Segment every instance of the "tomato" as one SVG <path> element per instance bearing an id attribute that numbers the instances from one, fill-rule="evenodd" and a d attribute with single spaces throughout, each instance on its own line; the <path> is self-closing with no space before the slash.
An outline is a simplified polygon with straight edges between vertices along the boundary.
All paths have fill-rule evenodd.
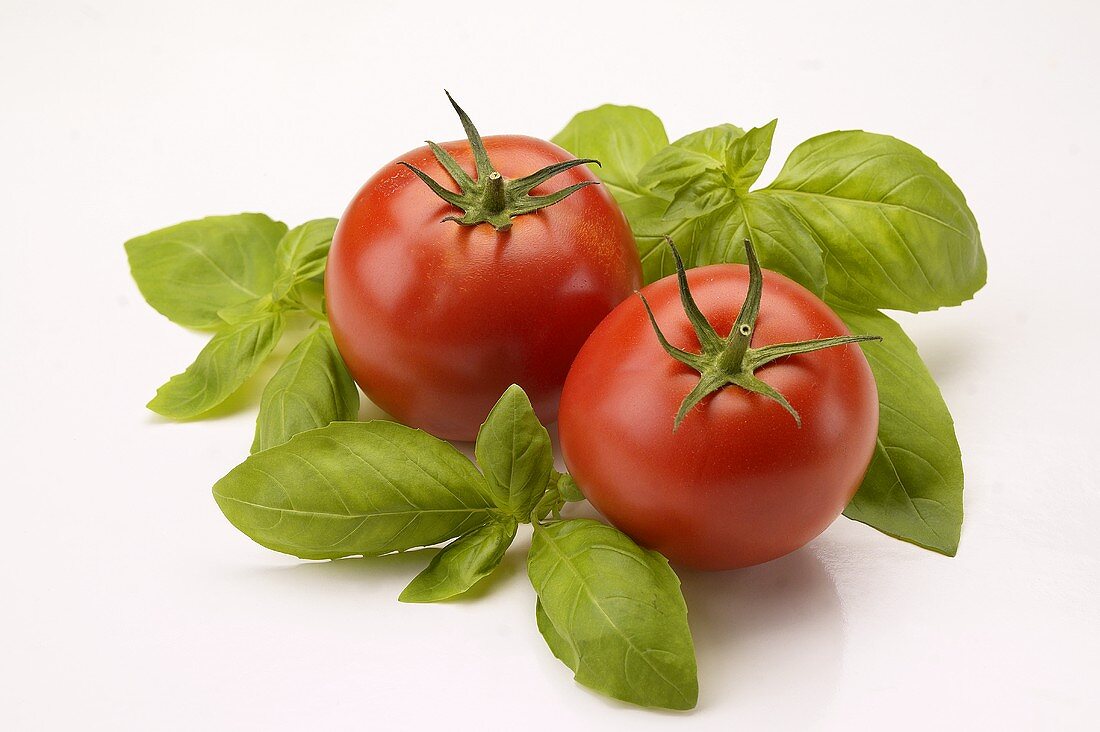
<path id="1" fill-rule="evenodd" d="M 417 148 L 379 170 L 359 191 L 341 219 L 333 239 L 325 279 L 327 309 L 335 341 L 353 377 L 373 402 L 401 422 L 447 439 L 470 440 L 501 393 L 514 382 L 524 388 L 544 424 L 555 420 L 562 386 L 572 360 L 592 329 L 641 283 L 641 268 L 629 225 L 611 196 L 586 167 L 558 146 L 536 138 L 509 135 L 481 138 L 469 123 L 470 141 L 442 143 L 440 158 L 428 147 Z M 521 196 L 509 187 L 546 165 L 551 176 Z M 503 212 L 480 207 L 494 182 L 509 194 Z M 462 177 L 474 194 L 465 197 L 466 213 L 440 196 L 429 181 L 447 181 L 440 189 L 454 200 L 464 191 Z M 571 192 L 549 206 L 541 196 L 565 190 Z M 455 105 L 465 126 L 470 121 Z"/>
<path id="2" fill-rule="evenodd" d="M 624 301 L 594 331 L 577 356 L 564 387 L 559 423 L 562 452 L 569 470 L 591 503 L 619 529 L 678 564 L 701 569 L 726 569 L 758 564 L 784 555 L 808 543 L 839 516 L 856 491 L 873 455 L 878 425 L 877 391 L 870 368 L 856 341 L 874 337 L 852 335 L 825 303 L 796 283 L 774 272 L 761 272 L 747 241 L 751 266 L 720 264 L 691 270 L 683 285 L 701 313 L 693 326 L 674 274 L 642 289 L 670 351 L 660 343 L 641 297 Z M 731 339 L 753 347 L 730 367 Z M 752 266 L 757 274 L 758 320 L 751 313 Z M 782 348 L 775 345 L 826 338 Z M 675 421 L 682 406 L 687 407 L 678 426 Z M 740 339 L 727 336 L 742 327 Z M 753 369 L 751 360 L 767 361 Z M 738 313 L 738 299 L 747 301 Z"/>

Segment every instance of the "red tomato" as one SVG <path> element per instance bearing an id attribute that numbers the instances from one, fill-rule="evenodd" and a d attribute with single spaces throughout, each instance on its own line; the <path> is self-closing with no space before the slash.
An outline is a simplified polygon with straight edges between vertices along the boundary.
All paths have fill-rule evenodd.
<path id="1" fill-rule="evenodd" d="M 659 343 L 640 298 L 630 298 L 615 309 L 590 336 L 573 365 L 564 388 L 558 427 L 566 465 L 588 498 L 616 527 L 677 563 L 701 569 L 724 569 L 748 566 L 780 557 L 808 543 L 839 516 L 857 489 L 872 457 L 878 426 L 877 390 L 868 364 L 858 345 L 846 345 L 780 358 L 758 368 L 754 375 L 786 397 L 801 418 L 801 425 L 774 399 L 731 384 L 720 387 L 691 409 L 674 432 L 674 418 L 684 398 L 700 381 L 700 373 L 669 355 Z M 846 325 L 821 300 L 796 283 L 776 273 L 764 272 L 760 314 L 751 333 L 752 347 L 847 335 Z M 725 339 L 739 314 L 736 304 L 746 297 L 750 276 L 747 266 L 722 264 L 691 270 L 686 277 L 698 306 L 718 335 Z M 643 288 L 660 328 L 672 345 L 698 355 L 701 344 L 682 306 L 675 275 Z"/>
<path id="2" fill-rule="evenodd" d="M 331 247 L 325 281 L 327 307 L 334 338 L 353 377 L 373 402 L 402 422 L 447 439 L 470 440 L 501 393 L 514 382 L 525 389 L 540 419 L 548 424 L 556 418 L 561 389 L 572 360 L 592 329 L 641 283 L 641 269 L 631 232 L 620 209 L 603 186 L 589 185 L 553 205 L 511 219 L 511 229 L 499 230 L 489 223 L 468 226 L 442 218 L 463 213 L 440 198 L 409 169 L 395 161 L 382 168 L 360 190 L 341 219 Z M 519 178 L 551 164 L 574 159 L 566 151 L 546 141 L 522 136 L 497 136 L 483 139 L 490 161 L 505 180 Z M 453 191 L 457 188 L 427 146 L 400 157 Z M 597 180 L 585 166 L 563 171 L 532 190 L 531 195 L 552 193 L 572 184 Z M 463 141 L 441 145 L 472 178 L 476 167 L 470 143 Z"/>

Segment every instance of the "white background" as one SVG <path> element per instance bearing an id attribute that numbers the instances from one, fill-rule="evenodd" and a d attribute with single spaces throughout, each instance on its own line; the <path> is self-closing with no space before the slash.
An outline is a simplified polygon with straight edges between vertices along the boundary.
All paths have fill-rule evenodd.
<path id="1" fill-rule="evenodd" d="M 1099 661 L 1097 329 L 1100 22 L 1095 3 L 688 3 L 509 2 L 431 7 L 422 3 L 50 3 L 1 1 L 0 6 L 0 336 L 0 518 L 0 729 L 221 730 L 428 728 L 631 729 L 1091 729 L 1100 711 L 1095 681 Z M 933 155 L 965 191 L 979 221 L 990 263 L 988 287 L 964 307 L 904 318 L 955 415 L 967 473 L 966 520 L 958 558 L 936 556 L 843 519 L 801 552 L 759 568 L 722 574 L 682 573 L 700 665 L 701 703 L 690 715 L 647 712 L 606 700 L 577 686 L 542 644 L 522 563 L 528 535 L 521 534 L 502 572 L 467 601 L 431 606 L 403 606 L 394 599 L 424 557 L 304 563 L 255 546 L 222 518 L 208 489 L 248 453 L 256 389 L 205 421 L 171 424 L 142 408 L 159 383 L 189 363 L 204 337 L 174 326 L 143 303 L 129 275 L 121 242 L 133 235 L 201 215 L 259 210 L 289 222 L 337 214 L 375 167 L 422 141 L 461 136 L 441 89 L 454 92 L 485 133 L 518 132 L 550 137 L 576 112 L 606 102 L 641 104 L 661 114 L 672 137 L 723 121 L 748 126 L 781 119 L 766 182 L 796 142 L 826 130 L 860 128 L 897 135 Z"/>

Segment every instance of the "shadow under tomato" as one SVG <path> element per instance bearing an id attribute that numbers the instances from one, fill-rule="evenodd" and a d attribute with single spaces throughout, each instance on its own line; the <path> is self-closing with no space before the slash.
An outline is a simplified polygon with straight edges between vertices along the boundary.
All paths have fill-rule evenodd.
<path id="1" fill-rule="evenodd" d="M 689 620 L 696 646 L 700 680 L 700 708 L 723 702 L 737 707 L 740 714 L 765 720 L 770 728 L 799 729 L 809 726 L 831 702 L 842 666 L 844 626 L 842 608 L 833 576 L 811 545 L 785 557 L 754 567 L 724 572 L 706 572 L 677 568 L 689 613 Z"/>

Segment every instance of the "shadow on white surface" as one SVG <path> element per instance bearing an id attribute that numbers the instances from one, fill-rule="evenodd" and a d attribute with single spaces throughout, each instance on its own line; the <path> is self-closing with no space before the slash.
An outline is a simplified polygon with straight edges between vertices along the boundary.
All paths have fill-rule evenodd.
<path id="1" fill-rule="evenodd" d="M 700 710 L 733 703 L 744 712 L 768 720 L 769 729 L 804 729 L 820 718 L 832 703 L 843 662 L 844 622 L 840 600 L 832 574 L 810 546 L 783 558 L 755 567 L 725 572 L 706 572 L 678 569 L 689 611 L 689 619 L 696 645 L 700 680 Z"/>

